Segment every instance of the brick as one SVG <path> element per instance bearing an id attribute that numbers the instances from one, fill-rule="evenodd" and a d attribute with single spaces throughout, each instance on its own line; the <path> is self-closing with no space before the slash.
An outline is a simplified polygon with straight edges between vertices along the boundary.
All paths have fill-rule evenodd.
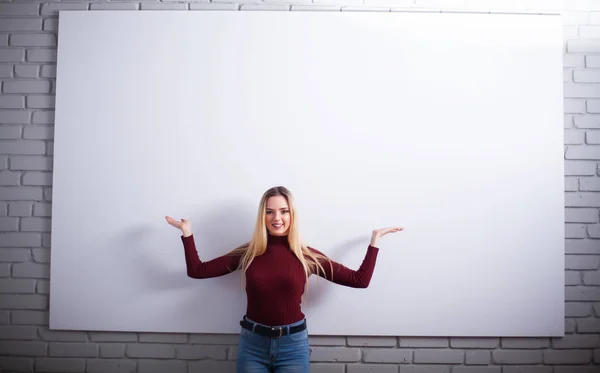
<path id="1" fill-rule="evenodd" d="M 502 367 L 473 367 L 457 366 L 452 369 L 452 373 L 501 373 L 501 371 Z"/>
<path id="2" fill-rule="evenodd" d="M 365 364 L 348 364 L 346 372 L 349 373 L 397 373 L 399 369 L 395 366 L 391 365 Z"/>
<path id="3" fill-rule="evenodd" d="M 81 373 L 85 372 L 85 360 L 81 359 L 50 358 L 40 358 L 36 360 L 35 365 L 36 372 L 46 372 L 69 373 Z"/>
<path id="4" fill-rule="evenodd" d="M 214 360 L 227 360 L 227 346 L 218 346 L 196 345 L 186 345 L 184 346 L 176 346 L 176 355 L 177 359 L 192 360 L 203 360 L 207 359 Z"/>
<path id="5" fill-rule="evenodd" d="M 588 225 L 587 226 L 587 233 L 588 237 L 596 239 L 600 238 L 600 224 L 590 224 Z"/>
<path id="6" fill-rule="evenodd" d="M 596 40 L 584 39 L 572 39 L 566 41 L 567 45 L 567 53 L 600 53 L 600 44 Z"/>
<path id="7" fill-rule="evenodd" d="M 90 343 L 61 342 L 60 342 L 54 343 L 49 343 L 48 356 L 55 357 L 98 357 L 98 345 Z"/>
<path id="8" fill-rule="evenodd" d="M 592 178 L 580 178 L 579 184 L 580 186 L 579 190 L 583 191 L 600 191 L 600 178 L 596 177 Z"/>
<path id="9" fill-rule="evenodd" d="M 563 87 L 564 97 L 567 98 L 600 98 L 600 89 L 595 85 L 586 84 L 570 83 L 564 83 Z"/>
<path id="10" fill-rule="evenodd" d="M 39 294 L 49 294 L 50 290 L 50 285 L 49 280 L 38 280 L 37 283 L 36 292 Z"/>
<path id="11" fill-rule="evenodd" d="M 587 131 L 586 133 L 585 142 L 588 144 L 600 144 L 600 131 L 594 130 L 590 131 Z"/>
<path id="12" fill-rule="evenodd" d="M 87 359 L 87 373 L 104 373 L 108 372 L 119 373 L 136 373 L 136 361 L 131 360 L 119 359 Z"/>
<path id="13" fill-rule="evenodd" d="M 174 3 L 170 4 L 164 3 L 142 3 L 141 6 L 141 10 L 147 11 L 158 10 L 187 10 L 187 4 L 181 3 Z"/>
<path id="14" fill-rule="evenodd" d="M 17 109 L 24 108 L 25 97 L 21 96 L 0 96 L 0 108 L 3 109 Z"/>
<path id="15" fill-rule="evenodd" d="M 28 108 L 33 108 L 50 109 L 55 108 L 55 95 L 31 95 L 27 97 L 26 104 Z"/>
<path id="16" fill-rule="evenodd" d="M 576 323 L 575 319 L 565 319 L 565 332 L 566 334 L 570 334 L 575 333 L 576 329 Z"/>
<path id="17" fill-rule="evenodd" d="M 34 216 L 47 217 L 51 217 L 52 207 L 53 206 L 49 203 L 35 203 L 33 207 L 33 214 Z"/>
<path id="18" fill-rule="evenodd" d="M 579 181 L 578 183 L 578 178 L 574 177 L 565 177 L 564 180 L 564 190 L 567 191 L 578 191 L 578 187 Z"/>
<path id="19" fill-rule="evenodd" d="M 565 238 L 569 239 L 578 238 L 585 238 L 586 236 L 586 226 L 583 224 L 565 224 Z"/>
<path id="20" fill-rule="evenodd" d="M 43 327 L 39 328 L 40 339 L 45 341 L 54 342 L 86 342 L 87 340 L 86 332 L 72 331 L 52 330 L 48 329 L 48 325 Z"/>
<path id="21" fill-rule="evenodd" d="M 454 348 L 495 348 L 499 346 L 500 342 L 500 338 L 484 338 L 462 337 L 456 337 L 450 339 L 450 346 Z"/>
<path id="22" fill-rule="evenodd" d="M 400 366 L 399 373 L 450 373 L 450 368 L 446 366 L 438 365 L 410 365 L 408 366 Z"/>
<path id="23" fill-rule="evenodd" d="M 599 68 L 600 66 L 600 56 L 596 56 L 589 55 L 585 56 L 585 67 L 590 68 Z"/>
<path id="24" fill-rule="evenodd" d="M 565 287 L 565 301 L 597 301 L 600 297 L 600 287 L 573 286 Z"/>
<path id="25" fill-rule="evenodd" d="M 7 279 L 0 279 L 0 293 L 31 294 L 35 293 L 35 288 L 36 284 L 35 280 L 31 279 L 16 279 L 11 278 Z"/>
<path id="26" fill-rule="evenodd" d="M 22 185 L 29 185 L 48 186 L 52 186 L 53 174 L 48 172 L 31 171 L 27 172 L 23 175 Z"/>
<path id="27" fill-rule="evenodd" d="M 0 341 L 0 355 L 19 356 L 46 356 L 46 352 L 47 348 L 46 344 L 42 342 L 30 341 Z"/>
<path id="28" fill-rule="evenodd" d="M 48 311 L 42 311 L 20 310 L 13 310 L 11 313 L 11 320 L 12 324 L 25 325 L 48 325 L 49 321 L 49 315 Z"/>
<path id="29" fill-rule="evenodd" d="M 99 347 L 99 356 L 102 358 L 123 358 L 125 355 L 125 345 L 118 343 L 112 343 L 110 344 L 101 344 Z"/>
<path id="30" fill-rule="evenodd" d="M 600 207 L 600 194 L 593 192 L 583 192 L 575 193 L 565 192 L 565 207 Z"/>
<path id="31" fill-rule="evenodd" d="M 3 356 L 0 360 L 0 371 L 7 372 L 32 372 L 34 368 L 34 359 L 29 357 L 19 357 Z"/>
<path id="32" fill-rule="evenodd" d="M 566 156 L 565 154 L 565 159 L 584 160 L 600 160 L 600 146 L 586 145 L 572 145 L 567 147 Z"/>
<path id="33" fill-rule="evenodd" d="M 25 50 L 21 48 L 0 48 L 0 63 L 3 62 L 20 62 L 24 60 L 25 54 Z"/>
<path id="34" fill-rule="evenodd" d="M 43 30 L 46 31 L 57 31 L 58 29 L 58 19 L 56 18 L 45 18 L 43 24 Z"/>
<path id="35" fill-rule="evenodd" d="M 39 74 L 39 66 L 35 65 L 16 65 L 15 68 L 15 76 L 19 78 L 37 78 Z"/>
<path id="36" fill-rule="evenodd" d="M 547 350 L 543 352 L 544 354 L 544 364 L 584 364 L 588 363 L 592 361 L 592 352 L 583 350 Z"/>
<path id="37" fill-rule="evenodd" d="M 0 110 L 0 124 L 12 124 L 29 123 L 31 115 L 30 111 L 24 110 Z"/>
<path id="38" fill-rule="evenodd" d="M 1 171 L 0 174 L 0 185 L 5 186 L 16 186 L 20 185 L 21 173 L 17 172 L 5 171 Z M 8 220 L 4 220 L 4 224 L 0 223 L 0 225 L 5 225 L 6 225 Z M 5 230 L 0 228 L 0 231 Z M 17 229 L 13 229 L 11 230 L 15 230 Z"/>
<path id="39" fill-rule="evenodd" d="M 356 348 L 330 347 L 312 347 L 312 352 L 310 357 L 310 361 L 315 362 L 358 362 L 361 360 L 361 356 L 360 349 Z"/>
<path id="40" fill-rule="evenodd" d="M 7 340 L 37 340 L 36 327 L 31 326 L 4 325 L 0 326 L 0 339 Z"/>
<path id="41" fill-rule="evenodd" d="M 569 318 L 574 317 L 586 317 L 591 316 L 592 312 L 592 307 L 589 303 L 569 302 L 565 302 L 565 317 Z"/>
<path id="42" fill-rule="evenodd" d="M 13 76 L 13 65 L 0 65 L 0 78 L 12 78 Z"/>
<path id="43" fill-rule="evenodd" d="M 37 248 L 32 250 L 33 255 L 33 259 L 35 262 L 42 263 L 49 263 L 50 261 L 50 251 L 49 249 L 41 248 Z"/>
<path id="44" fill-rule="evenodd" d="M 3 84 L 3 93 L 9 93 L 32 94 L 45 94 L 50 93 L 51 89 L 50 81 L 34 80 L 15 80 L 13 81 L 5 81 Z"/>
<path id="45" fill-rule="evenodd" d="M 596 318 L 587 318 L 585 319 L 579 319 L 576 321 L 577 325 L 577 332 L 580 333 L 600 333 L 600 319 Z"/>
<path id="46" fill-rule="evenodd" d="M 39 5 L 36 3 L 0 3 L 0 14 L 5 17 L 33 16 L 38 16 L 38 11 Z"/>
<path id="47" fill-rule="evenodd" d="M 89 7 L 87 3 L 43 3 L 41 9 L 41 15 L 45 16 L 49 16 L 58 17 L 60 11 L 67 10 L 88 10 Z"/>
<path id="48" fill-rule="evenodd" d="M 565 176 L 591 176 L 595 175 L 597 166 L 597 162 L 587 161 L 579 161 L 567 160 L 563 163 L 565 163 L 564 172 Z"/>
<path id="49" fill-rule="evenodd" d="M 292 4 L 291 11 L 333 11 L 337 12 L 341 11 L 341 5 L 335 6 L 337 5 L 305 5 L 301 4 L 297 5 Z"/>
<path id="50" fill-rule="evenodd" d="M 135 358 L 143 358 L 166 359 L 171 359 L 176 357 L 176 351 L 174 346 L 166 344 L 139 344 L 135 345 L 131 344 L 126 346 L 126 357 Z"/>
<path id="51" fill-rule="evenodd" d="M 379 348 L 375 349 L 369 348 L 365 348 L 363 354 L 363 361 L 367 363 L 390 363 L 399 364 L 410 363 L 412 360 L 412 351 L 407 349 L 385 348 Z"/>
<path id="52" fill-rule="evenodd" d="M 503 366 L 503 373 L 552 373 L 552 367 L 550 366 L 544 367 L 546 366 Z"/>
<path id="53" fill-rule="evenodd" d="M 501 340 L 501 347 L 505 349 L 534 349 L 547 348 L 550 344 L 550 340 L 547 338 L 520 338 L 506 337 Z"/>
<path id="54" fill-rule="evenodd" d="M 0 278 L 5 277 L 10 277 L 10 268 L 11 264 L 9 263 L 0 263 Z"/>
<path id="55" fill-rule="evenodd" d="M 576 129 L 565 129 L 563 139 L 564 137 L 564 144 L 569 145 L 574 145 L 583 144 L 585 139 L 585 132 L 584 130 Z"/>
<path id="56" fill-rule="evenodd" d="M 162 373 L 166 372 L 173 373 L 187 373 L 187 362 L 183 361 L 171 361 L 149 360 L 138 360 L 138 373 Z M 217 370 L 213 370 L 214 372 L 219 371 Z M 204 370 L 208 372 L 211 370 Z"/>
<path id="57" fill-rule="evenodd" d="M 191 3 L 190 6 L 190 10 L 213 11 L 222 11 L 235 10 L 239 10 L 239 4 L 235 3 L 226 3 L 220 4 L 213 2 L 214 3 L 206 4 L 201 4 Z"/>
<path id="58" fill-rule="evenodd" d="M 240 10 L 245 11 L 287 11 L 291 10 L 291 5 L 287 4 L 242 4 L 240 8 Z"/>
<path id="59" fill-rule="evenodd" d="M 40 76 L 44 78 L 56 78 L 56 65 L 44 65 L 42 67 Z"/>
<path id="60" fill-rule="evenodd" d="M 8 32 L 31 31 L 37 31 L 42 29 L 42 18 L 0 18 L 0 32 Z"/>
<path id="61" fill-rule="evenodd" d="M 565 247 L 565 252 L 568 254 L 600 254 L 600 240 L 586 239 L 581 239 L 577 240 L 566 240 Z"/>
<path id="62" fill-rule="evenodd" d="M 21 137 L 21 126 L 19 125 L 10 124 L 8 125 L 1 125 L 0 128 L 0 139 L 5 140 L 11 140 L 20 139 Z"/>
<path id="63" fill-rule="evenodd" d="M 40 33 L 37 34 L 29 33 L 27 34 L 12 34 L 10 37 L 10 45 L 14 46 L 35 47 L 54 47 L 57 45 L 56 40 L 56 34 Z"/>
<path id="64" fill-rule="evenodd" d="M 538 350 L 525 350 L 505 349 L 503 350 L 498 350 L 492 351 L 492 359 L 495 364 L 540 364 L 543 362 L 543 358 L 542 351 Z"/>
<path id="65" fill-rule="evenodd" d="M 37 124 L 53 124 L 55 121 L 55 112 L 53 111 L 35 111 L 32 116 L 32 123 Z"/>
<path id="66" fill-rule="evenodd" d="M 565 223 L 596 223 L 600 221 L 600 213 L 598 209 L 588 208 L 565 208 Z"/>
<path id="67" fill-rule="evenodd" d="M 186 334 L 158 333 L 140 333 L 139 338 L 140 342 L 165 343 L 187 343 L 188 337 Z"/>
<path id="68" fill-rule="evenodd" d="M 560 349 L 581 349 L 600 348 L 600 335 L 565 335 L 564 337 L 552 339 L 552 348 L 557 350 Z"/>
<path id="69" fill-rule="evenodd" d="M 9 204 L 8 211 L 8 215 L 11 216 L 19 216 L 17 217 L 31 216 L 32 206 L 33 205 L 29 202 L 13 202 Z"/>
<path id="70" fill-rule="evenodd" d="M 600 255 L 565 255 L 565 269 L 586 270 L 596 269 L 600 268 Z"/>
<path id="71" fill-rule="evenodd" d="M 554 369 L 554 373 L 598 373 L 598 367 L 596 366 L 556 366 Z"/>
<path id="72" fill-rule="evenodd" d="M 566 68 L 573 68 L 584 67 L 585 65 L 585 56 L 581 55 L 572 55 L 567 54 L 563 55 L 563 66 Z"/>
<path id="73" fill-rule="evenodd" d="M 581 281 L 582 281 L 581 277 L 581 273 L 578 271 L 565 271 L 565 285 L 568 286 L 581 285 Z"/>
<path id="74" fill-rule="evenodd" d="M 138 8 L 138 3 L 92 3 L 90 6 L 90 10 L 137 10 Z"/>
<path id="75" fill-rule="evenodd" d="M 53 169 L 53 160 L 51 157 L 41 156 L 12 156 L 10 159 L 10 170 L 21 170 L 23 171 L 32 170 L 48 171 Z M 40 199 L 39 197 L 34 199 Z"/>
<path id="76" fill-rule="evenodd" d="M 397 339 L 394 337 L 347 337 L 347 342 L 348 346 L 352 346 L 365 347 L 369 346 L 374 347 L 395 347 L 397 344 Z"/>
<path id="77" fill-rule="evenodd" d="M 36 247 L 40 246 L 41 242 L 41 235 L 37 233 L 7 232 L 9 233 L 2 233 L 0 241 L 0 247 L 7 247 L 11 248 L 22 247 Z"/>
<path id="78" fill-rule="evenodd" d="M 438 364 L 458 364 L 463 363 L 464 359 L 464 351 L 460 350 L 442 350 L 438 349 L 432 350 L 428 349 L 426 350 L 418 350 L 414 351 L 414 362 L 419 364 L 423 363 Z"/>
<path id="79" fill-rule="evenodd" d="M 423 338 L 421 337 L 401 337 L 399 340 L 399 347 L 418 348 L 440 348 L 449 347 L 449 342 L 448 338 L 442 337 Z"/>
<path id="80" fill-rule="evenodd" d="M 54 135 L 54 130 L 53 126 L 41 125 L 33 125 L 31 126 L 24 126 L 23 131 L 23 138 L 26 139 L 44 140 L 53 139 Z"/>
<path id="81" fill-rule="evenodd" d="M 46 146 L 44 141 L 32 140 L 0 140 L 0 148 L 3 154 L 20 154 L 18 155 L 27 154 L 36 155 L 45 154 Z"/>
<path id="82" fill-rule="evenodd" d="M 467 350 L 465 353 L 465 364 L 470 365 L 487 365 L 491 364 L 491 351 L 483 350 Z"/>
<path id="83" fill-rule="evenodd" d="M 574 123 L 577 128 L 592 129 L 596 129 L 600 128 L 600 115 L 590 114 L 586 114 L 588 115 L 579 116 L 575 116 L 574 119 Z"/>
<path id="84" fill-rule="evenodd" d="M 564 113 L 582 114 L 586 112 L 586 102 L 585 100 L 577 99 L 564 99 Z"/>
<path id="85" fill-rule="evenodd" d="M 314 336 L 310 335 L 309 338 L 309 344 L 312 346 L 345 346 L 345 338 L 341 337 L 318 336 Z M 231 344 L 238 343 L 236 342 L 232 342 Z M 200 341 L 196 343 L 201 343 Z M 227 342 L 226 341 L 221 342 Z M 230 343 L 225 343 L 228 344 Z"/>
<path id="86" fill-rule="evenodd" d="M 51 228 L 51 218 L 33 217 L 28 218 L 21 218 L 21 230 L 24 231 L 46 232 L 50 232 Z"/>
<path id="87" fill-rule="evenodd" d="M 589 83 L 599 83 L 600 81 L 600 72 L 593 71 L 587 70 L 575 70 L 573 74 L 573 80 L 574 82 Z"/>
<path id="88" fill-rule="evenodd" d="M 43 263 L 14 263 L 12 273 L 13 277 L 32 278 L 36 278 L 49 279 L 50 273 L 50 268 L 49 264 Z"/>

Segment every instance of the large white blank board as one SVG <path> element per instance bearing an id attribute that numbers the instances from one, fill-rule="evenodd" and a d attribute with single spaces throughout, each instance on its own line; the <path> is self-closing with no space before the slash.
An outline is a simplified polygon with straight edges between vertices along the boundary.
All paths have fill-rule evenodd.
<path id="1" fill-rule="evenodd" d="M 179 232 L 164 221 L 165 214 L 191 220 L 201 258 L 209 260 L 250 239 L 260 194 L 273 185 L 286 185 L 298 199 L 301 228 L 307 243 L 352 268 L 360 266 L 373 228 L 400 224 L 406 231 L 382 238 L 376 271 L 368 289 L 349 289 L 312 276 L 304 308 L 312 335 L 518 336 L 554 336 L 563 334 L 564 291 L 563 252 L 564 239 L 561 23 L 558 16 L 342 12 L 67 12 L 60 13 L 57 84 L 52 231 L 50 327 L 54 329 L 172 332 L 238 333 L 246 302 L 239 272 L 217 279 L 198 280 L 187 278 Z"/>

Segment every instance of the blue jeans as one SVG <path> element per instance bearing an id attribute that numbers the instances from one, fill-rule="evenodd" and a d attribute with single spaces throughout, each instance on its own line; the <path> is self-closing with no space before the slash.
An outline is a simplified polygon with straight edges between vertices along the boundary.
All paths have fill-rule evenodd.
<path id="1" fill-rule="evenodd" d="M 308 333 L 307 329 L 290 335 L 285 335 L 278 338 L 272 338 L 260 335 L 241 327 L 241 334 L 237 357 L 237 373 L 309 373 L 309 352 Z M 302 323 L 302 321 L 285 326 L 294 326 Z M 255 323 L 253 320 L 247 319 L 249 321 Z"/>

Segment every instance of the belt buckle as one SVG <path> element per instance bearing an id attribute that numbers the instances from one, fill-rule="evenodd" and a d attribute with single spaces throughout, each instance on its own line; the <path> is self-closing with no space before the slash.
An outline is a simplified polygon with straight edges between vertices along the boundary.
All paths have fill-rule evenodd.
<path id="1" fill-rule="evenodd" d="M 281 327 L 278 328 L 279 329 L 279 335 L 273 338 L 281 338 L 283 335 L 283 328 Z M 274 331 L 277 329 L 277 328 L 273 327 L 271 327 L 271 330 Z"/>

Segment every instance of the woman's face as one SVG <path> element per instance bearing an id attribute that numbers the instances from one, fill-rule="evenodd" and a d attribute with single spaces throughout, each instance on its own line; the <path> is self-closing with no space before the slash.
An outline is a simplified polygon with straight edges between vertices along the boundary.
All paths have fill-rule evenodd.
<path id="1" fill-rule="evenodd" d="M 270 234 L 274 236 L 282 236 L 287 235 L 289 228 L 291 219 L 290 214 L 290 210 L 286 199 L 282 196 L 273 196 L 268 198 L 266 206 L 265 217 L 265 223 Z"/>

